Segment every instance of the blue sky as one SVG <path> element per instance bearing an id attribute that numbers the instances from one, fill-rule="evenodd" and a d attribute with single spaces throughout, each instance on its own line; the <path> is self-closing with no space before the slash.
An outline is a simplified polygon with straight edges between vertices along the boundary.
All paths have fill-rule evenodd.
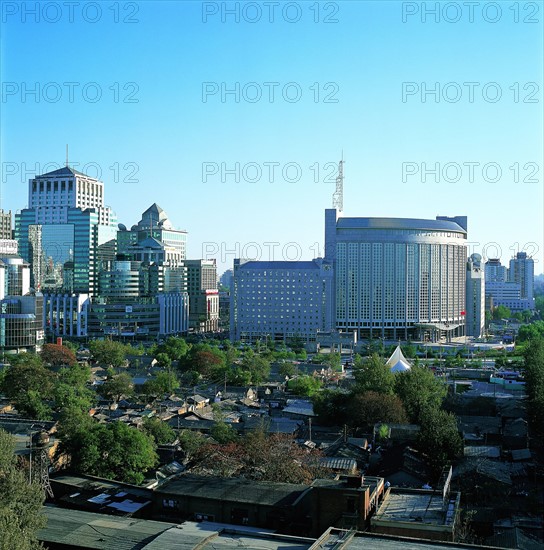
<path id="1" fill-rule="evenodd" d="M 437 215 L 468 215 L 470 249 L 491 257 L 501 255 L 504 263 L 518 249 L 534 254 L 537 274 L 544 270 L 543 206 L 543 2 L 480 2 L 471 15 L 463 2 L 348 1 L 277 2 L 272 22 L 265 2 L 80 2 L 71 12 L 64 2 L 41 2 L 39 15 L 29 13 L 35 2 L 3 2 L 1 26 L 1 114 L 2 208 L 16 210 L 27 206 L 27 179 L 50 163 L 64 164 L 65 144 L 69 143 L 71 161 L 106 183 L 106 200 L 123 224 L 132 225 L 153 201 L 165 209 L 176 227 L 187 229 L 189 257 L 217 256 L 221 271 L 243 252 L 266 259 L 310 259 L 323 249 L 323 209 L 330 207 L 334 188 L 331 163 L 345 157 L 344 215 L 433 218 Z M 439 174 L 422 177 L 423 163 L 432 170 L 438 162 Z M 221 98 L 221 91 L 235 90 L 238 85 L 239 97 L 232 93 Z M 239 181 L 229 171 L 240 165 Z M 226 11 L 239 9 L 239 22 Z M 38 85 L 39 96 L 24 93 Z M 421 93 L 437 86 L 439 95 Z M 438 5 L 438 14 L 425 13 Z"/>

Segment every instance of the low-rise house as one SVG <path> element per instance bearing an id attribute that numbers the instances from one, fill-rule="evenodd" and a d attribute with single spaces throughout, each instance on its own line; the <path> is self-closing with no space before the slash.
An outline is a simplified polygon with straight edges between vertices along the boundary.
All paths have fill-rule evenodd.
<path id="1" fill-rule="evenodd" d="M 402 487 L 420 488 L 427 483 L 431 477 L 430 469 L 425 456 L 418 451 L 405 444 L 395 446 L 385 449 L 379 453 L 379 460 L 377 464 L 373 466 L 372 470 L 382 477 L 393 486 Z"/>
<path id="2" fill-rule="evenodd" d="M 168 521 L 202 520 L 251 526 L 276 530 L 281 533 L 317 537 L 331 525 L 349 526 L 356 529 L 367 528 L 370 516 L 379 505 L 384 489 L 383 479 L 357 476 L 344 476 L 340 479 L 318 479 L 310 485 L 254 481 L 238 478 L 219 478 L 187 474 L 161 484 L 154 492 L 154 518 Z"/>
<path id="3" fill-rule="evenodd" d="M 194 410 L 202 409 L 208 405 L 210 401 L 210 399 L 208 398 L 198 394 L 194 394 L 187 397 L 186 400 L 188 404 L 194 407 Z"/>
<path id="4" fill-rule="evenodd" d="M 457 417 L 458 427 L 465 442 L 474 444 L 491 445 L 500 445 L 502 442 L 502 432 L 501 419 L 496 417 L 486 416 L 471 416 L 461 415 Z"/>
<path id="5" fill-rule="evenodd" d="M 104 514 L 119 515 L 135 517 L 150 517 L 151 512 L 152 494 L 151 490 L 128 484 L 85 475 L 60 474 L 51 477 L 50 480 L 56 503 L 60 506 L 77 510 L 83 510 Z"/>
<path id="6" fill-rule="evenodd" d="M 334 459 L 347 459 L 355 461 L 355 466 L 359 471 L 367 468 L 369 461 L 369 451 L 343 438 L 339 438 L 338 440 L 324 449 L 324 455 L 329 458 Z M 366 445 L 366 440 L 364 440 L 364 441 Z"/>
<path id="7" fill-rule="evenodd" d="M 524 449 L 528 447 L 528 428 L 527 421 L 521 418 L 511 420 L 507 420 L 504 424 L 502 441 L 504 449 Z"/>
<path id="8" fill-rule="evenodd" d="M 383 501 L 374 515 L 371 519 L 371 531 L 376 533 L 451 542 L 454 540 L 456 522 L 458 518 L 460 499 L 460 493 L 451 493 L 420 489 L 410 489 L 390 488 L 386 490 Z"/>

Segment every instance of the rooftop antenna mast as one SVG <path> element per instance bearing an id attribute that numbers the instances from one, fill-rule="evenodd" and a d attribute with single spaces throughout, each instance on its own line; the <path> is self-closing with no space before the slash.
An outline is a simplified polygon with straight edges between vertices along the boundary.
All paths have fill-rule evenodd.
<path id="1" fill-rule="evenodd" d="M 336 189 L 333 195 L 333 208 L 338 210 L 339 212 L 343 212 L 343 182 L 344 178 L 343 171 L 343 166 L 345 161 L 343 159 L 343 150 L 342 152 L 342 157 L 338 165 L 338 174 L 336 178 Z"/>
<path id="2" fill-rule="evenodd" d="M 66 167 L 70 166 L 69 165 L 68 158 L 68 144 L 66 144 Z"/>

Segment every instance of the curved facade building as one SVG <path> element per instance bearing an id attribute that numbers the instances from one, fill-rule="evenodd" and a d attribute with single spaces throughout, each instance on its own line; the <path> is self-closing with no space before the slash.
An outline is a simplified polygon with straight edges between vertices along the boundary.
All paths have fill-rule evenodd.
<path id="1" fill-rule="evenodd" d="M 357 331 L 359 338 L 412 339 L 427 339 L 435 341 L 444 336 L 448 338 L 465 335 L 465 302 L 467 217 L 448 218 L 439 216 L 436 220 L 385 218 L 338 218 L 336 209 L 327 209 L 326 213 L 325 234 L 325 258 L 333 263 L 335 268 L 335 288 L 333 308 L 337 329 L 341 331 Z"/>

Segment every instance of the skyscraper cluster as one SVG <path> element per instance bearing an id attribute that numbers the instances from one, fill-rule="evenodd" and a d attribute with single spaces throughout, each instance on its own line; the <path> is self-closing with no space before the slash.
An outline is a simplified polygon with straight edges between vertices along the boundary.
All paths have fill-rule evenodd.
<path id="1" fill-rule="evenodd" d="M 219 313 L 216 266 L 214 261 L 190 261 L 186 259 L 187 232 L 174 228 L 165 211 L 155 203 L 142 213 L 141 220 L 130 228 L 118 223 L 115 214 L 104 202 L 104 183 L 66 166 L 66 167 L 29 179 L 29 207 L 15 213 L 14 241 L 0 241 L 10 250 L 0 268 L 3 294 L 0 298 L 3 302 L 9 285 L 9 296 L 33 295 L 42 332 L 29 347 L 38 348 L 46 336 L 97 337 L 110 336 L 155 337 L 186 333 L 190 330 L 217 330 Z M 11 212 L 0 217 L 1 238 L 11 240 Z M 20 266 L 26 284 L 25 288 L 14 287 L 15 266 Z M 14 306 L 3 306 L 7 314 L 13 315 Z M 13 349 L 21 347 L 13 338 Z M 9 348 L 0 341 L 0 348 Z M 6 323 L 0 313 L 0 323 Z M 192 297 L 194 306 L 189 306 Z"/>

